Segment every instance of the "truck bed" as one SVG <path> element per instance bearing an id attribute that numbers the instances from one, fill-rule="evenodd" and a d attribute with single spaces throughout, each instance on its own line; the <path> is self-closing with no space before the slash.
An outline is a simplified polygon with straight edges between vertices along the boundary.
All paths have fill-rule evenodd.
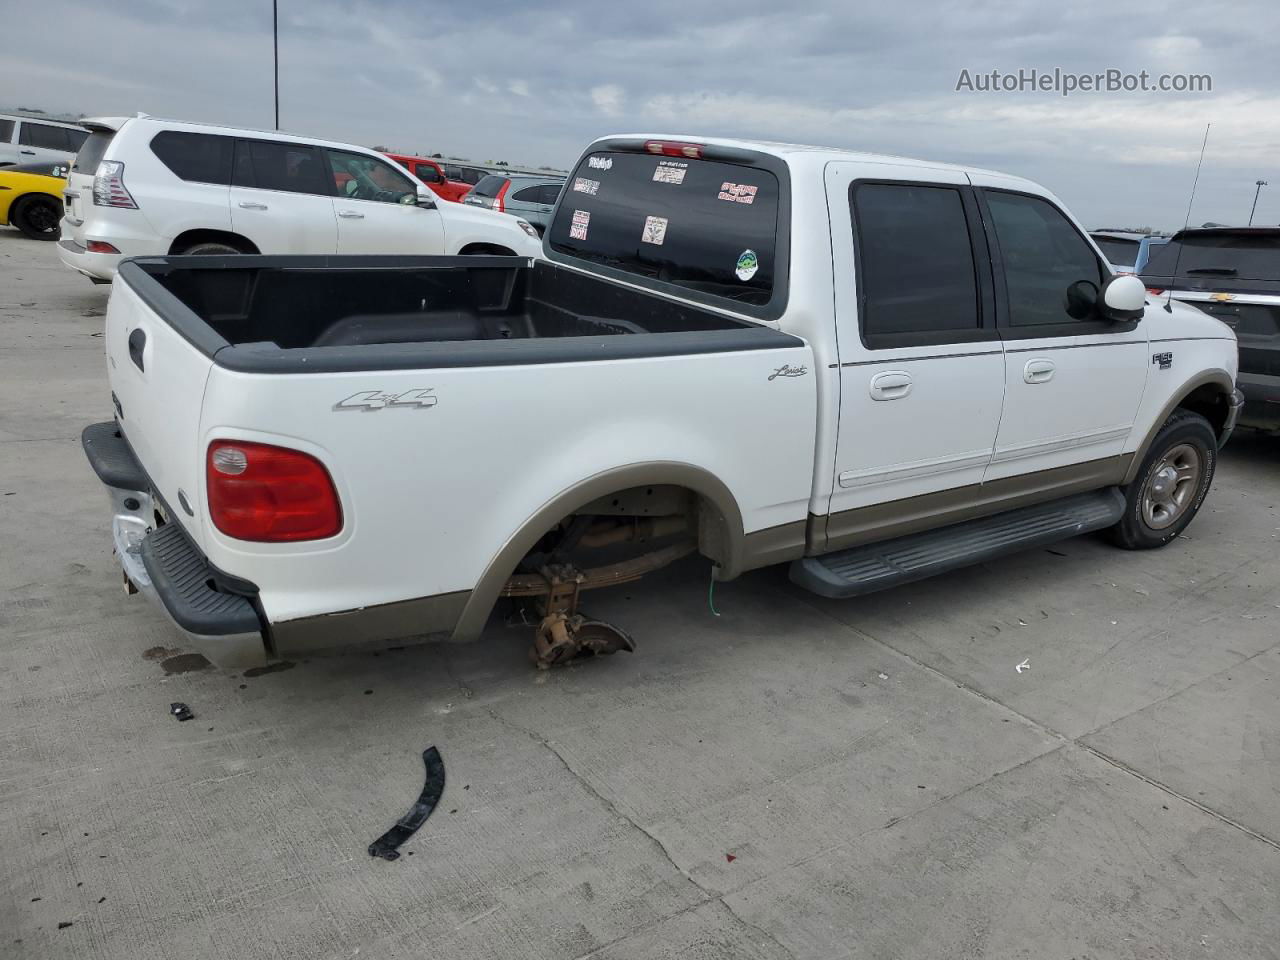
<path id="1" fill-rule="evenodd" d="M 546 262 L 512 257 L 336 257 L 240 256 L 137 259 L 121 268 L 125 280 L 156 313 L 220 366 L 245 372 L 313 372 L 573 361 L 776 348 L 798 341 L 767 326 L 721 314 Z"/>

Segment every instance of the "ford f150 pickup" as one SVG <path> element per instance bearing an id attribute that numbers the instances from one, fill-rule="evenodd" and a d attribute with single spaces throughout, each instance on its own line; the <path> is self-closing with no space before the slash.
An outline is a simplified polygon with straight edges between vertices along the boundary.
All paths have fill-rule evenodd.
<path id="1" fill-rule="evenodd" d="M 105 337 L 114 419 L 85 428 L 83 447 L 111 497 L 113 537 L 128 588 L 150 594 L 206 657 L 231 667 L 323 648 L 440 635 L 476 638 L 502 596 L 534 606 L 536 662 L 632 648 L 624 628 L 590 620 L 578 608 L 582 592 L 627 581 L 696 551 L 722 581 L 763 565 L 790 563 L 793 581 L 824 596 L 850 597 L 1068 536 L 1104 528 L 1124 548 L 1158 547 L 1177 537 L 1199 509 L 1240 406 L 1235 335 L 1225 324 L 1179 302 L 1149 301 L 1137 277 L 1114 275 L 1086 233 L 1051 194 L 1029 181 L 975 169 L 808 147 L 724 140 L 621 135 L 592 143 L 569 179 L 544 240 L 545 260 L 453 257 L 155 257 L 124 261 L 109 303 Z"/>

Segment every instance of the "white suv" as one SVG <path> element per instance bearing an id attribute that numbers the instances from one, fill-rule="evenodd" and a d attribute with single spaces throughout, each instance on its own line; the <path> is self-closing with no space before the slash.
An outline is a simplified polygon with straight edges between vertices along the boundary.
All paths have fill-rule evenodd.
<path id="1" fill-rule="evenodd" d="M 88 135 L 87 131 L 75 123 L 33 118 L 20 115 L 0 114 L 0 167 L 38 163 L 69 163 Z"/>
<path id="2" fill-rule="evenodd" d="M 526 222 L 450 203 L 441 203 L 425 185 L 379 154 L 362 147 L 273 133 L 138 117 L 82 120 L 91 133 L 76 157 L 67 183 L 59 253 L 64 263 L 99 283 L 111 281 L 121 258 L 142 255 L 256 253 L 271 254 L 507 254 L 538 257 L 542 249 L 536 231 Z"/>

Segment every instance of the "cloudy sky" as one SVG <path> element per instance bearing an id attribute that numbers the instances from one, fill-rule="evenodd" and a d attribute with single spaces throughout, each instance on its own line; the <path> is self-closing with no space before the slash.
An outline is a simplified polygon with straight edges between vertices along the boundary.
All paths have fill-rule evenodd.
<path id="1" fill-rule="evenodd" d="M 1270 0 L 983 2 L 888 3 L 655 0 L 595 3 L 402 0 L 280 0 L 281 127 L 293 133 L 512 163 L 570 165 L 588 140 L 612 132 L 656 131 L 782 139 L 979 165 L 1031 177 L 1056 191 L 1088 225 L 1181 226 L 1206 122 L 1213 123 L 1192 221 L 1244 222 L 1259 178 L 1267 180 L 1254 222 L 1280 224 L 1280 3 Z M 145 113 L 265 128 L 272 125 L 271 0 L 60 0 L 46 13 L 39 4 L 16 4 L 5 16 L 5 55 L 0 60 L 0 105 L 89 114 Z M 958 77 L 1021 68 L 1089 74 L 1106 70 L 1210 74 L 1212 93 L 1110 93 L 956 92 Z"/>

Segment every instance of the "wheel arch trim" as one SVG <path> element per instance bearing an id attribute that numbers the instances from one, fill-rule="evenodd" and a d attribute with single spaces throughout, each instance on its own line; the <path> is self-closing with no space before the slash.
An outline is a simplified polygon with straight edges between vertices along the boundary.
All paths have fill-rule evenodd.
<path id="1" fill-rule="evenodd" d="M 1223 397 L 1230 398 L 1236 387 L 1229 372 L 1221 368 L 1202 371 L 1173 391 L 1171 398 L 1160 412 L 1141 443 L 1137 448 L 1122 483 L 1126 486 L 1135 480 L 1138 472 L 1158 433 L 1175 410 L 1197 390 L 1210 385 L 1219 387 Z"/>
<path id="2" fill-rule="evenodd" d="M 555 523 L 593 501 L 632 487 L 651 485 L 671 485 L 686 488 L 713 506 L 718 516 L 724 547 L 724 557 L 718 579 L 730 579 L 742 571 L 746 539 L 740 507 L 731 491 L 719 478 L 703 468 L 676 461 L 655 461 L 622 466 L 603 471 L 583 480 L 548 500 L 523 522 L 491 559 L 472 591 L 453 631 L 453 640 L 471 640 L 480 635 L 505 583 L 520 561 Z"/>

